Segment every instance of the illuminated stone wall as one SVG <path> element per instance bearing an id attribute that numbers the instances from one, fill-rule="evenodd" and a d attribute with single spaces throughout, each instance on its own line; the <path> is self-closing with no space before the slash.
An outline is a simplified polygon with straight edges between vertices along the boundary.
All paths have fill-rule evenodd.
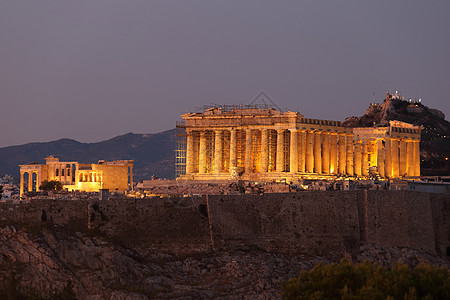
<path id="1" fill-rule="evenodd" d="M 211 180 L 238 179 L 261 181 L 285 180 L 294 181 L 303 178 L 329 179 L 342 176 L 349 177 L 367 177 L 371 175 L 386 178 L 417 178 L 420 174 L 420 155 L 419 151 L 420 127 L 397 121 L 391 121 L 388 127 L 352 128 L 343 127 L 341 122 L 305 118 L 297 112 L 282 112 L 274 109 L 248 106 L 218 106 L 196 113 L 189 113 L 181 116 L 186 124 L 177 126 L 184 128 L 186 135 L 185 162 L 183 175 L 178 179 L 193 180 Z"/>
<path id="2" fill-rule="evenodd" d="M 129 174 L 128 165 L 118 165 L 98 164 L 93 165 L 93 170 L 99 170 L 102 174 L 102 189 L 116 190 L 116 189 L 121 191 L 128 190 L 129 186 L 128 187 L 129 182 L 128 178 Z"/>

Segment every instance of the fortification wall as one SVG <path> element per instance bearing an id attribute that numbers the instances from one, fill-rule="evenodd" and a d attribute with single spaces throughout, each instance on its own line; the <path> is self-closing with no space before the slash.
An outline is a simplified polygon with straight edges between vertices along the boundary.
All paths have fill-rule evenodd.
<path id="1" fill-rule="evenodd" d="M 430 198 L 431 208 L 433 223 L 434 233 L 434 237 L 436 245 L 436 251 L 438 255 L 450 257 L 450 196 L 443 194 L 429 194 Z"/>
<path id="2" fill-rule="evenodd" d="M 26 204 L 0 203 L 0 225 L 31 225 L 35 224 L 39 225 L 45 222 L 67 226 L 73 229 L 82 231 L 85 229 L 88 222 L 88 207 L 85 201 L 61 200 L 36 200 Z"/>
<path id="3" fill-rule="evenodd" d="M 124 245 L 148 249 L 183 253 L 216 249 L 241 249 L 258 248 L 273 252 L 284 252 L 334 256 L 358 251 L 360 241 L 372 242 L 387 247 L 395 246 L 408 247 L 443 256 L 449 255 L 450 243 L 450 196 L 406 191 L 336 191 L 322 192 L 309 192 L 256 195 L 218 195 L 200 197 L 102 201 L 64 200 L 36 200 L 28 204 L 0 203 L 0 221 L 1 225 L 42 224 L 54 223 L 67 226 L 75 230 L 96 232 Z"/>
<path id="4" fill-rule="evenodd" d="M 223 248 L 252 246 L 272 251 L 304 253 L 312 253 L 320 255 L 333 255 L 353 251 L 359 246 L 359 228 L 357 198 L 360 192 L 308 192 L 301 193 L 266 194 L 262 196 L 250 195 L 245 197 L 239 196 L 210 196 L 208 200 L 215 246 Z"/>
<path id="5" fill-rule="evenodd" d="M 415 249 L 424 251 L 431 254 L 436 254 L 435 240 L 434 233 L 430 194 L 426 193 L 395 191 L 367 191 L 363 196 L 367 220 L 364 226 L 366 233 L 365 241 L 373 242 L 385 247 L 399 246 L 400 247 L 409 247 Z M 433 202 L 440 201 L 434 199 Z"/>
<path id="6" fill-rule="evenodd" d="M 197 197 L 193 198 L 180 198 L 123 200 L 109 201 L 100 201 L 89 203 L 89 228 L 97 230 L 114 240 L 125 245 L 144 247 L 148 249 L 161 249 L 176 252 L 186 252 L 206 250 L 210 248 L 210 238 L 207 211 L 201 207 L 206 207 L 204 198 Z"/>

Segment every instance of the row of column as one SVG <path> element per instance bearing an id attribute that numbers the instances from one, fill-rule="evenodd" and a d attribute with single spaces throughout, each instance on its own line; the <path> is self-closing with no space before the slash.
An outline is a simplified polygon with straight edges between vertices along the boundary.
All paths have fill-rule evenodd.
<path id="1" fill-rule="evenodd" d="M 384 150 L 386 154 L 385 157 L 385 161 L 380 161 L 378 167 L 381 171 L 384 163 L 385 177 L 394 178 L 406 176 L 412 176 L 416 177 L 420 176 L 420 149 L 419 140 L 393 138 L 386 138 Z"/>
<path id="2" fill-rule="evenodd" d="M 352 143 L 349 143 L 347 149 L 345 145 L 347 134 L 340 134 L 339 139 L 339 156 L 336 148 L 338 144 L 337 134 L 325 132 L 290 129 L 289 172 L 334 174 L 341 173 L 346 173 L 353 174 L 353 152 Z M 284 134 L 287 130 L 277 129 L 276 146 L 276 171 L 281 172 L 285 171 L 285 151 Z M 215 131 L 214 136 L 214 173 L 220 173 L 223 159 L 222 154 L 222 137 L 223 131 Z M 268 142 L 269 136 L 269 129 L 261 129 L 261 172 L 268 172 L 269 156 Z M 200 135 L 198 161 L 199 167 L 199 173 L 207 173 L 207 145 L 206 132 L 201 132 Z M 187 134 L 186 174 L 192 174 L 195 168 L 194 149 L 194 139 L 192 134 Z M 252 129 L 246 129 L 245 142 L 245 173 L 251 173 L 252 141 Z M 230 130 L 230 167 L 233 168 L 237 167 L 237 141 L 236 130 Z"/>
<path id="3" fill-rule="evenodd" d="M 341 174 L 363 176 L 368 176 L 370 167 L 377 166 L 377 172 L 383 177 L 395 178 L 402 176 L 420 176 L 420 164 L 419 141 L 411 140 L 401 140 L 393 138 L 386 138 L 383 143 L 382 139 L 375 140 L 353 141 L 352 133 L 340 133 L 308 130 L 290 129 L 289 167 L 286 171 L 284 134 L 286 130 L 278 129 L 276 139 L 276 172 L 283 172 L 287 171 L 294 173 Z M 218 174 L 222 171 L 223 156 L 222 145 L 223 131 L 219 130 L 214 132 L 214 173 Z M 199 141 L 198 168 L 199 173 L 207 173 L 207 143 L 206 132 L 201 132 Z M 269 129 L 261 129 L 261 172 L 268 172 L 269 155 L 269 149 L 268 145 Z M 252 172 L 252 129 L 246 129 L 245 148 L 245 159 L 244 170 L 247 174 Z M 194 139 L 192 134 L 188 134 L 187 139 L 186 174 L 194 174 Z M 230 170 L 237 167 L 237 130 L 230 130 Z"/>
<path id="4" fill-rule="evenodd" d="M 33 174 L 36 174 L 36 186 L 35 184 L 36 191 L 39 191 L 40 179 L 39 179 L 41 174 L 40 173 L 39 171 L 25 171 L 20 173 L 20 194 L 21 196 L 24 192 L 24 174 L 27 173 L 28 175 L 28 191 L 32 191 L 33 189 Z"/>
<path id="5" fill-rule="evenodd" d="M 79 173 L 79 182 L 102 182 L 102 175 L 99 173 L 94 173 L 88 172 L 90 173 Z"/>

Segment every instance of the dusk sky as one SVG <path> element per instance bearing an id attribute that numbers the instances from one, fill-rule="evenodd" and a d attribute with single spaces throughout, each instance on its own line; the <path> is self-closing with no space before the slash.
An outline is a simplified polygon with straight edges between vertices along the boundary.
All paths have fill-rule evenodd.
<path id="1" fill-rule="evenodd" d="M 380 102 L 388 91 L 398 90 L 407 98 L 421 98 L 424 104 L 450 115 L 450 1 L 355 1 L 234 1 L 68 0 L 40 1 L 2 0 L 0 4 L 0 66 L 1 132 L 0 147 L 69 138 L 84 142 L 96 142 L 129 132 L 140 133 L 155 133 L 173 128 L 180 114 L 208 104 L 248 104 L 261 91 L 265 91 L 280 107 L 300 112 L 306 117 L 343 121 L 346 116 L 362 115 L 373 100 Z"/>

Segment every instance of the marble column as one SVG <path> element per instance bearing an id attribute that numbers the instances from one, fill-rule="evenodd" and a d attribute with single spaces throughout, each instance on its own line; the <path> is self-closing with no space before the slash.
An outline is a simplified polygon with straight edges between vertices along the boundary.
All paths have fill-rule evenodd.
<path id="1" fill-rule="evenodd" d="M 420 175 L 420 141 L 418 140 L 414 140 L 413 143 L 413 153 L 414 159 L 413 157 L 414 163 L 414 176 L 419 177 Z"/>
<path id="2" fill-rule="evenodd" d="M 319 131 L 315 131 L 314 134 L 314 172 L 319 174 L 322 173 L 322 157 L 321 132 Z"/>
<path id="3" fill-rule="evenodd" d="M 337 149 L 338 145 L 337 138 L 337 134 L 333 132 L 333 133 L 329 134 L 331 135 L 330 140 L 330 173 L 332 174 L 336 174 L 338 173 L 337 154 Z"/>
<path id="4" fill-rule="evenodd" d="M 24 172 L 20 172 L 20 196 L 22 196 L 24 192 Z"/>
<path id="5" fill-rule="evenodd" d="M 237 166 L 237 134 L 236 130 L 232 129 L 230 132 L 230 173 L 233 169 L 236 170 Z"/>
<path id="6" fill-rule="evenodd" d="M 368 147 L 370 142 L 369 140 L 365 140 L 363 141 L 362 154 L 362 175 L 364 176 L 368 176 L 369 174 L 369 147 Z"/>
<path id="7" fill-rule="evenodd" d="M 339 136 L 339 162 L 338 169 L 340 174 L 345 174 L 346 172 L 346 140 L 345 142 L 346 135 L 342 133 L 340 133 Z"/>
<path id="8" fill-rule="evenodd" d="M 322 172 L 325 174 L 330 174 L 330 136 L 329 132 L 323 132 L 322 139 L 323 137 L 322 144 L 323 149 L 322 162 Z"/>
<path id="9" fill-rule="evenodd" d="M 300 136 L 300 153 L 299 168 L 299 172 L 304 173 L 305 173 L 306 167 L 305 162 L 306 164 L 306 131 L 302 130 L 301 130 L 299 134 Z"/>
<path id="10" fill-rule="evenodd" d="M 245 134 L 246 138 L 245 143 L 245 173 L 248 174 L 252 172 L 252 130 L 250 129 L 246 129 Z"/>
<path id="11" fill-rule="evenodd" d="M 268 129 L 262 129 L 261 132 L 261 172 L 268 172 L 268 146 L 269 148 L 268 141 Z"/>
<path id="12" fill-rule="evenodd" d="M 354 172 L 356 176 L 362 176 L 362 148 L 361 150 L 362 145 L 362 141 L 360 140 L 356 141 L 355 140 L 354 159 Z"/>
<path id="13" fill-rule="evenodd" d="M 385 151 L 383 148 L 383 143 L 382 139 L 378 139 L 377 142 L 377 170 L 380 176 L 384 178 L 385 176 Z"/>
<path id="14" fill-rule="evenodd" d="M 277 145 L 276 164 L 276 171 L 279 172 L 283 172 L 284 170 L 284 130 L 280 129 L 278 130 L 277 131 Z"/>
<path id="15" fill-rule="evenodd" d="M 36 191 L 39 191 L 40 179 L 40 175 L 41 175 L 39 171 L 37 171 L 36 174 Z"/>
<path id="16" fill-rule="evenodd" d="M 392 178 L 393 174 L 392 169 L 392 152 L 391 139 L 389 138 L 385 138 L 385 177 L 388 178 Z"/>
<path id="17" fill-rule="evenodd" d="M 294 173 L 298 172 L 298 166 L 299 162 L 298 155 L 298 130 L 296 129 L 290 129 L 290 173 Z"/>
<path id="18" fill-rule="evenodd" d="M 314 163 L 313 148 L 314 134 L 313 132 L 308 130 L 306 134 L 306 172 L 311 173 L 313 173 L 314 169 Z"/>
<path id="19" fill-rule="evenodd" d="M 401 176 L 405 176 L 407 172 L 407 150 L 406 143 L 407 143 L 405 139 L 401 139 L 399 143 L 399 175 Z"/>
<path id="20" fill-rule="evenodd" d="M 352 134 L 348 134 L 347 137 L 347 143 L 346 162 L 346 171 L 347 175 L 353 176 L 354 175 L 353 156 L 353 136 Z"/>
<path id="21" fill-rule="evenodd" d="M 394 178 L 398 178 L 399 176 L 399 140 L 395 138 L 392 138 L 391 148 L 392 158 L 393 177 Z"/>
<path id="22" fill-rule="evenodd" d="M 186 156 L 186 174 L 190 174 L 194 173 L 194 140 L 193 133 L 188 131 L 187 136 Z"/>
<path id="23" fill-rule="evenodd" d="M 200 138 L 199 157 L 199 173 L 206 173 L 207 169 L 206 159 L 207 159 L 206 155 L 207 147 L 207 138 L 205 130 L 200 133 Z"/>
<path id="24" fill-rule="evenodd" d="M 222 131 L 218 130 L 216 132 L 215 130 L 215 135 L 214 154 L 214 173 L 217 174 L 221 173 L 222 169 Z"/>
<path id="25" fill-rule="evenodd" d="M 407 148 L 407 165 L 406 172 L 408 177 L 410 177 L 415 176 L 414 165 L 414 153 L 413 140 L 409 139 L 406 144 Z"/>

